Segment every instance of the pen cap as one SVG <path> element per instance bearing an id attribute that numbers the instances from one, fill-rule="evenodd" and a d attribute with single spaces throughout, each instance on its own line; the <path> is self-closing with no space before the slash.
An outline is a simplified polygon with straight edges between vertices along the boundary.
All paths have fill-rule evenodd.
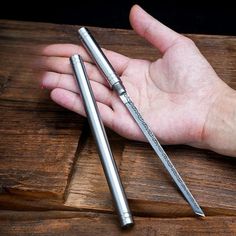
<path id="1" fill-rule="evenodd" d="M 90 33 L 87 28 L 83 27 L 78 30 L 78 31 L 81 40 L 85 48 L 86 48 L 90 55 L 93 59 L 109 83 L 109 84 L 112 88 L 114 84 L 118 83 L 122 82 L 121 81 L 103 52 L 98 44 L 94 38 Z"/>

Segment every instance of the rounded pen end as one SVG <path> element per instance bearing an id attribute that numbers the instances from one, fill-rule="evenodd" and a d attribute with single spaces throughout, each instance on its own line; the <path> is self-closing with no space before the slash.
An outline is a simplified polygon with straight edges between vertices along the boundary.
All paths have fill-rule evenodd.
<path id="1" fill-rule="evenodd" d="M 120 218 L 121 223 L 121 227 L 124 229 L 131 228 L 134 224 L 134 222 L 132 216 L 129 212 L 125 212 L 127 213 L 123 213 Z"/>
<path id="2" fill-rule="evenodd" d="M 81 38 L 83 39 L 83 38 L 88 36 L 89 34 L 89 33 L 86 27 L 80 27 L 82 28 L 78 29 L 78 32 Z"/>

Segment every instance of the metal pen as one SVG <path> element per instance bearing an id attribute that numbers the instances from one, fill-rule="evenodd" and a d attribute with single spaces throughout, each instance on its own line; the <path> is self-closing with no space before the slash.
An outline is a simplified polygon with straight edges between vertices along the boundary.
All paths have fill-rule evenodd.
<path id="1" fill-rule="evenodd" d="M 87 50 L 102 73 L 107 80 L 112 89 L 116 91 L 117 94 L 130 113 L 133 118 L 148 141 L 166 169 L 178 187 L 181 192 L 192 208 L 196 215 L 205 217 L 204 213 L 199 205 L 193 196 L 178 172 L 157 139 L 155 135 L 150 128 L 146 123 L 136 107 L 128 95 L 126 90 L 123 85 L 121 80 L 104 54 L 96 41 L 90 33 L 85 27 L 81 27 L 78 31 L 81 40 L 84 46 Z"/>
<path id="2" fill-rule="evenodd" d="M 133 225 L 133 220 L 126 196 L 122 184 L 117 168 L 115 161 L 113 157 L 104 127 L 98 110 L 92 90 L 91 86 L 88 79 L 84 64 L 81 57 L 78 55 L 73 55 L 70 59 L 71 64 L 79 87 L 80 92 L 84 105 L 87 116 L 98 150 L 100 158 L 109 188 L 112 195 L 122 228 L 126 228 Z"/>

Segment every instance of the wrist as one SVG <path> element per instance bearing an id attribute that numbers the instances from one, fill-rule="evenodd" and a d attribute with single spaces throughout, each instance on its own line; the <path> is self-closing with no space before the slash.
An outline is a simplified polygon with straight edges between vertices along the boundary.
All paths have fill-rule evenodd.
<path id="1" fill-rule="evenodd" d="M 209 149 L 221 154 L 231 156 L 236 156 L 236 91 L 227 86 L 218 96 L 215 100 L 209 111 L 203 130 L 202 137 L 202 141 L 204 148 Z"/>

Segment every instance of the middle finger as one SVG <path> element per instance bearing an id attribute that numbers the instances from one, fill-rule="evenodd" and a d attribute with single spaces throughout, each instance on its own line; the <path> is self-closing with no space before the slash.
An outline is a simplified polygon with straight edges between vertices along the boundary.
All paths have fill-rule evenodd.
<path id="1" fill-rule="evenodd" d="M 70 63 L 69 58 L 61 57 L 49 57 L 41 56 L 37 61 L 37 68 L 44 70 L 58 73 L 62 74 L 66 74 L 73 75 L 73 71 Z M 89 79 L 95 81 L 104 85 L 105 86 L 109 87 L 108 83 L 107 82 L 96 66 L 88 62 L 84 62 L 85 66 Z"/>

